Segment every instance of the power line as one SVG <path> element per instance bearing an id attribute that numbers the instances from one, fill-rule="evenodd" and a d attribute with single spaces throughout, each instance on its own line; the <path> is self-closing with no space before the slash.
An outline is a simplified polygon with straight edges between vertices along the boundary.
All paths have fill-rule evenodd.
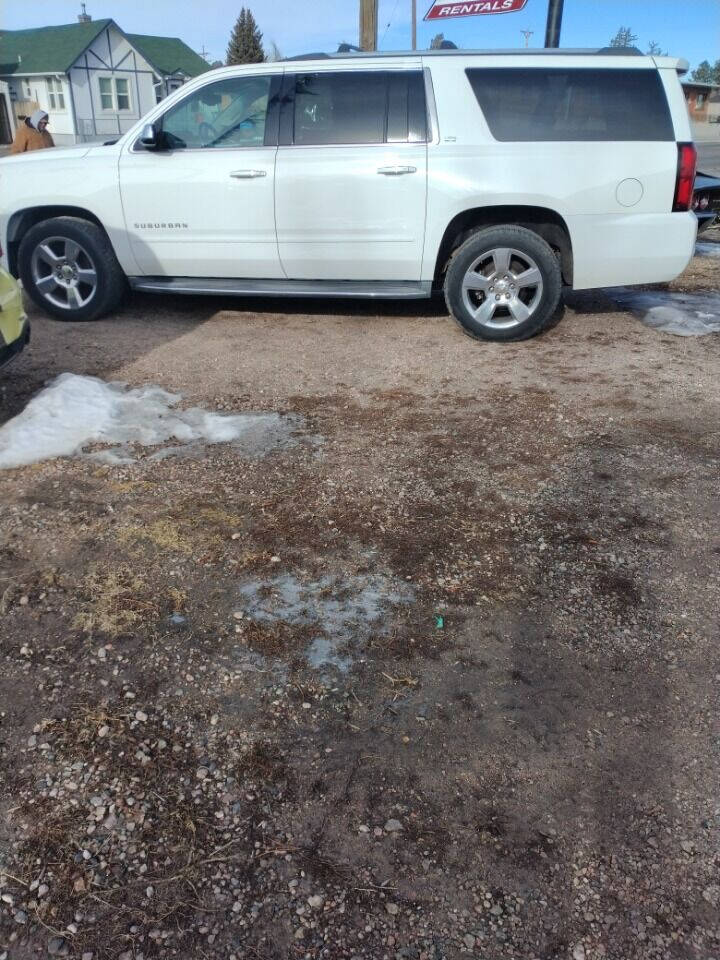
<path id="1" fill-rule="evenodd" d="M 391 25 L 393 19 L 396 12 L 399 0 L 395 0 L 395 4 L 390 18 L 387 24 L 384 32 L 379 45 L 378 48 L 382 42 L 384 42 L 385 37 Z"/>

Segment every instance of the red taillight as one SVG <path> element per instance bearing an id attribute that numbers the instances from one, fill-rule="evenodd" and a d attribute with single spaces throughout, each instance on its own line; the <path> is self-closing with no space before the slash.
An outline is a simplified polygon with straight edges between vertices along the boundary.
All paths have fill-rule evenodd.
<path id="1" fill-rule="evenodd" d="M 678 143 L 678 159 L 676 183 L 672 211 L 677 212 L 684 212 L 690 209 L 692 198 L 697 156 L 696 148 L 693 143 Z"/>

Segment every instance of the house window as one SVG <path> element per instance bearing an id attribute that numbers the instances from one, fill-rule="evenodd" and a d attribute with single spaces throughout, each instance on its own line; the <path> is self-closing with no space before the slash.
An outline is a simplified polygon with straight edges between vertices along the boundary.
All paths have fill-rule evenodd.
<path id="1" fill-rule="evenodd" d="M 127 78 L 115 78 L 115 86 L 117 109 L 121 111 L 130 109 L 130 105 L 129 84 Z"/>
<path id="2" fill-rule="evenodd" d="M 50 110 L 65 111 L 65 103 L 62 83 L 58 78 L 52 77 L 47 77 L 46 81 L 48 93 L 49 104 Z"/>
<path id="3" fill-rule="evenodd" d="M 703 107 L 705 100 L 705 95 L 702 93 L 697 93 L 696 106 L 698 109 Z"/>
<path id="4" fill-rule="evenodd" d="M 113 111 L 117 112 L 128 111 L 131 109 L 129 82 L 127 78 L 109 77 L 98 77 L 101 106 L 102 111 Z"/>

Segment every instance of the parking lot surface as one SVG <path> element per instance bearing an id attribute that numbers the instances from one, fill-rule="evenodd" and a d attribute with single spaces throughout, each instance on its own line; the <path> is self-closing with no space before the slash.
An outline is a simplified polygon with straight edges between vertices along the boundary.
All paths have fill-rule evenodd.
<path id="1" fill-rule="evenodd" d="M 0 474 L 0 955 L 114 958 L 410 958 L 701 960 L 720 956 L 720 840 L 718 704 L 720 337 L 675 337 L 649 328 L 603 293 L 570 294 L 563 321 L 539 339 L 507 345 L 472 342 L 447 318 L 442 302 L 403 304 L 133 297 L 117 315 L 92 325 L 54 323 L 33 310 L 33 344 L 0 381 L 3 421 L 19 413 L 47 381 L 64 372 L 180 392 L 182 403 L 222 414 L 276 413 L 292 428 L 275 447 L 192 446 L 160 459 L 157 448 L 134 445 L 132 462 L 113 464 L 86 457 L 50 460 Z M 717 259 L 698 257 L 672 290 L 719 290 Z"/>

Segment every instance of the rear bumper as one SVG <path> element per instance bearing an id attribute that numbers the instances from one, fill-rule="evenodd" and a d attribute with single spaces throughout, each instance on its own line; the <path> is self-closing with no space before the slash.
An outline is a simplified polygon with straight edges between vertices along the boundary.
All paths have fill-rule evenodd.
<path id="1" fill-rule="evenodd" d="M 693 256 L 697 230 L 697 219 L 694 213 L 598 215 L 567 217 L 573 251 L 574 289 L 585 289 L 609 286 L 664 282 L 672 280 L 685 270 Z"/>
<path id="2" fill-rule="evenodd" d="M 10 343 L 0 346 L 0 368 L 11 362 L 25 347 L 30 342 L 31 330 L 29 321 L 25 320 L 20 336 Z"/>

